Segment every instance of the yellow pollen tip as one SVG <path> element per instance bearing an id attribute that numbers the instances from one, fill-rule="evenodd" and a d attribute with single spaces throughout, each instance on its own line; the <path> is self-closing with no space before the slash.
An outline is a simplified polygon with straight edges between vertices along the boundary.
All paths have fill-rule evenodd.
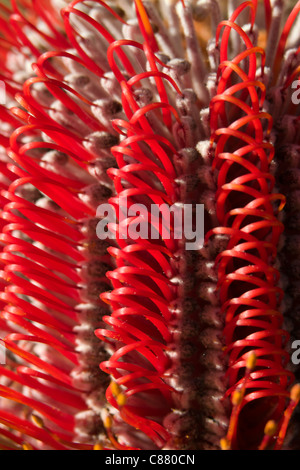
<path id="1" fill-rule="evenodd" d="M 93 450 L 103 450 L 103 446 L 99 443 L 98 443 L 93 446 Z"/>
<path id="2" fill-rule="evenodd" d="M 257 357 L 255 353 L 253 351 L 249 356 L 246 363 L 246 366 L 248 370 L 252 370 L 254 369 L 256 365 Z"/>
<path id="3" fill-rule="evenodd" d="M 234 406 L 239 405 L 242 401 L 244 393 L 240 390 L 235 390 L 232 395 L 231 400 L 231 401 Z"/>
<path id="4" fill-rule="evenodd" d="M 23 443 L 22 447 L 24 451 L 25 450 L 33 450 L 33 447 L 28 443 Z"/>
<path id="5" fill-rule="evenodd" d="M 269 420 L 266 424 L 264 430 L 264 434 L 271 437 L 276 433 L 277 429 L 277 425 L 275 421 L 273 420 Z"/>
<path id="6" fill-rule="evenodd" d="M 220 440 L 220 444 L 221 450 L 230 450 L 230 443 L 228 439 L 227 438 L 223 438 Z"/>
<path id="7" fill-rule="evenodd" d="M 40 417 L 35 415 L 31 415 L 31 419 L 34 424 L 40 428 L 44 428 L 44 421 Z"/>
<path id="8" fill-rule="evenodd" d="M 107 416 L 104 421 L 103 424 L 106 429 L 110 429 L 112 426 L 112 418 L 109 416 Z"/>
<path id="9" fill-rule="evenodd" d="M 295 384 L 292 388 L 290 392 L 290 397 L 293 402 L 298 402 L 300 399 L 300 384 Z"/>
<path id="10" fill-rule="evenodd" d="M 111 391 L 113 395 L 113 396 L 117 397 L 121 392 L 121 390 L 119 386 L 116 382 L 112 381 L 110 385 Z"/>
<path id="11" fill-rule="evenodd" d="M 125 395 L 126 394 L 120 393 L 117 397 L 116 399 L 117 403 L 120 407 L 124 406 L 126 403 L 127 399 Z"/>

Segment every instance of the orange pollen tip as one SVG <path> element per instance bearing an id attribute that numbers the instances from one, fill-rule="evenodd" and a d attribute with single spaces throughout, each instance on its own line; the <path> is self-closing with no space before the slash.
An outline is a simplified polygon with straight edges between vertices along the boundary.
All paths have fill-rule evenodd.
<path id="1" fill-rule="evenodd" d="M 75 225 L 77 224 L 77 221 L 73 219 L 67 218 L 69 217 L 65 217 L 65 219 L 64 219 L 67 223 Z"/>
<path id="2" fill-rule="evenodd" d="M 44 423 L 42 419 L 41 417 L 40 419 L 40 417 L 33 414 L 32 416 L 31 414 L 31 419 L 34 424 L 40 428 L 44 428 Z"/>
<path id="3" fill-rule="evenodd" d="M 120 393 L 117 397 L 116 399 L 117 403 L 120 407 L 124 406 L 126 403 L 127 399 L 125 395 L 126 394 Z"/>
<path id="4" fill-rule="evenodd" d="M 228 439 L 227 438 L 223 438 L 220 440 L 220 444 L 221 450 L 230 450 L 230 443 Z"/>
<path id="5" fill-rule="evenodd" d="M 232 395 L 231 400 L 232 404 L 235 406 L 239 405 L 242 401 L 244 394 L 242 390 L 235 390 Z"/>
<path id="6" fill-rule="evenodd" d="M 141 20 L 144 26 L 145 30 L 148 35 L 152 35 L 153 34 L 150 22 L 144 6 L 141 0 L 136 0 L 136 5 L 140 15 Z"/>
<path id="7" fill-rule="evenodd" d="M 23 443 L 22 447 L 24 451 L 25 450 L 33 450 L 33 447 L 28 443 Z"/>
<path id="8" fill-rule="evenodd" d="M 104 421 L 103 424 L 106 429 L 110 429 L 112 426 L 112 418 L 109 416 L 107 416 Z"/>
<path id="9" fill-rule="evenodd" d="M 98 443 L 93 446 L 93 450 L 103 450 L 103 446 L 99 443 Z"/>
<path id="10" fill-rule="evenodd" d="M 111 391 L 113 395 L 113 396 L 117 397 L 121 392 L 121 390 L 119 386 L 116 382 L 112 381 L 110 385 Z"/>
<path id="11" fill-rule="evenodd" d="M 292 388 L 290 392 L 290 397 L 293 402 L 299 402 L 300 398 L 300 384 L 295 384 Z"/>
<path id="12" fill-rule="evenodd" d="M 257 357 L 255 353 L 253 351 L 249 356 L 246 363 L 246 366 L 248 370 L 252 370 L 254 369 L 256 365 Z"/>
<path id="13" fill-rule="evenodd" d="M 277 425 L 274 420 L 269 420 L 266 424 L 264 430 L 264 434 L 270 437 L 274 436 L 277 430 Z"/>

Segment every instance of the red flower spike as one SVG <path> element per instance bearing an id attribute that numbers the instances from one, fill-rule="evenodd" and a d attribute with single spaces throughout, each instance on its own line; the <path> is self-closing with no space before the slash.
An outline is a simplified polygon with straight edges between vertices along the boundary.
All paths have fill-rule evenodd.
<path id="1" fill-rule="evenodd" d="M 299 71 L 299 44 L 294 37 L 298 3 L 288 16 L 281 32 L 277 24 L 277 7 L 265 0 L 260 12 L 257 0 L 242 2 L 229 17 L 223 17 L 217 3 L 173 2 L 159 5 L 161 19 L 150 3 L 128 2 L 124 11 L 114 2 L 75 0 L 68 4 L 63 1 L 12 0 L 11 8 L 0 6 L 0 23 L 3 33 L 0 50 L 3 67 L 0 74 L 12 99 L 10 111 L 1 105 L 0 142 L 8 157 L 1 158 L 2 252 L 0 330 L 7 349 L 7 364 L 0 367 L 0 447 L 4 449 L 110 450 L 165 449 L 276 449 L 297 447 L 287 428 L 291 419 L 299 430 L 295 409 L 299 400 L 298 386 L 293 384 L 300 370 L 291 371 L 289 341 L 300 325 L 296 312 L 297 284 L 285 267 L 290 258 L 297 272 L 298 201 L 298 151 L 296 107 L 289 104 L 290 88 Z M 165 207 L 204 204 L 205 242 L 195 250 L 186 250 L 185 239 L 175 239 L 175 221 L 164 211 L 161 217 L 149 218 L 152 205 Z M 117 220 L 108 225 L 116 239 L 99 240 L 97 207 L 104 202 L 116 210 Z M 203 17 L 212 26 L 213 42 L 204 38 Z M 157 234 L 146 239 L 139 230 L 146 219 L 147 233 Z M 273 58 L 277 85 L 270 89 Z M 284 314 L 293 324 L 290 333 L 285 330 Z M 266 45 L 258 42 L 262 29 L 266 28 Z M 133 212 L 138 204 L 145 206 L 145 214 Z M 281 281 L 288 278 L 287 290 Z"/>
<path id="2" fill-rule="evenodd" d="M 248 127 L 246 137 L 243 133 L 229 132 L 229 129 L 238 127 L 240 122 L 246 123 L 252 121 L 256 144 L 263 138 L 263 129 L 259 123 L 265 113 L 257 113 L 257 102 L 252 85 L 253 75 L 249 66 L 248 77 L 236 70 L 246 85 L 249 80 L 249 97 L 253 109 L 245 107 L 244 103 L 240 100 L 227 97 L 221 80 L 220 97 L 233 105 L 231 116 L 235 105 L 237 116 L 241 115 L 239 111 L 244 111 L 248 116 L 240 117 L 226 128 L 215 132 L 215 139 L 217 143 L 215 150 L 216 159 L 227 150 L 227 171 L 219 182 L 217 205 L 217 212 L 220 222 L 235 228 L 240 228 L 240 241 L 236 238 L 231 242 L 229 237 L 228 247 L 233 246 L 239 248 L 238 252 L 234 250 L 226 250 L 217 257 L 221 301 L 224 305 L 224 314 L 229 305 L 228 296 L 234 296 L 234 288 L 239 292 L 241 303 L 236 315 L 227 318 L 226 331 L 226 351 L 229 355 L 229 383 L 234 405 L 232 411 L 228 434 L 221 444 L 223 448 L 237 448 L 244 443 L 238 431 L 240 424 L 240 409 L 247 403 L 252 402 L 251 414 L 255 413 L 254 401 L 258 400 L 257 408 L 262 421 L 262 412 L 259 400 L 265 397 L 278 395 L 278 406 L 274 409 L 274 400 L 270 401 L 270 408 L 273 412 L 274 419 L 278 419 L 278 410 L 282 408 L 282 396 L 286 396 L 285 388 L 288 382 L 284 378 L 284 362 L 279 358 L 284 356 L 282 336 L 287 334 L 279 329 L 279 324 L 272 321 L 277 317 L 282 323 L 281 315 L 277 313 L 275 318 L 264 314 L 264 309 L 259 310 L 260 320 L 245 323 L 239 319 L 243 317 L 242 298 L 264 297 L 268 299 L 265 309 L 267 313 L 271 306 L 278 309 L 281 293 L 274 283 L 278 281 L 278 273 L 275 277 L 266 274 L 269 269 L 269 253 L 259 258 L 255 256 L 246 254 L 249 249 L 257 250 L 269 230 L 274 231 L 277 226 L 280 230 L 280 224 L 274 218 L 272 206 L 265 204 L 261 194 L 272 191 L 272 186 L 266 184 L 264 190 L 261 184 L 267 183 L 266 179 L 274 178 L 266 173 L 258 175 L 256 168 L 243 165 L 239 167 L 242 171 L 250 171 L 242 176 L 240 171 L 238 179 L 234 180 L 231 172 L 231 181 L 228 180 L 231 156 L 232 156 L 232 168 L 237 168 L 236 164 L 240 165 L 240 161 L 234 158 L 237 146 L 237 138 L 243 144 L 251 138 L 250 127 Z M 240 392 L 236 382 L 238 375 L 239 367 L 243 367 L 240 361 L 240 356 L 247 347 L 252 349 L 258 357 L 257 367 L 265 367 L 265 362 L 261 360 L 265 354 L 269 358 L 268 367 L 273 371 L 269 375 L 273 382 L 263 382 L 260 376 L 256 376 L 259 380 L 255 380 L 246 385 L 246 390 L 258 387 L 262 391 L 246 394 L 244 390 L 237 403 L 234 395 Z M 223 35 L 221 45 L 221 58 L 227 61 L 228 35 L 231 27 L 240 33 L 254 61 L 255 53 L 253 46 L 247 39 L 239 28 L 231 21 L 220 23 L 228 26 L 227 35 Z M 243 207 L 235 208 L 233 204 L 239 201 L 230 199 L 231 191 L 237 190 L 254 199 Z M 236 270 L 234 261 L 236 257 L 251 264 Z M 254 238 L 251 244 L 242 243 L 245 233 L 253 232 Z M 243 331 L 244 326 L 251 327 L 252 333 L 247 335 L 244 340 L 239 336 Z M 236 138 L 234 152 L 228 154 L 231 136 Z M 217 101 L 211 111 L 212 121 L 217 122 Z M 247 150 L 251 165 L 255 164 L 257 152 L 253 154 Z M 220 161 L 218 169 L 221 176 L 225 162 Z M 255 182 L 261 185 L 259 192 L 251 188 Z M 249 211 L 248 207 L 254 203 L 260 210 Z M 273 239 L 274 248 L 278 242 L 279 232 Z M 243 225 L 243 221 L 250 217 L 251 225 Z M 230 210 L 225 218 L 224 209 L 225 203 Z M 251 284 L 264 287 L 260 289 L 251 289 Z M 239 364 L 234 374 L 230 373 L 230 368 L 234 367 Z M 268 402 L 264 401 L 266 408 L 266 416 L 270 417 L 267 407 Z M 242 275 L 247 270 L 252 276 Z M 265 280 L 261 279 L 263 268 Z M 280 389 L 276 384 L 280 378 Z M 260 218 L 265 218 L 265 222 L 260 222 Z M 251 311 L 248 307 L 246 311 L 251 315 Z M 265 389 L 273 388 L 272 392 Z M 268 341 L 261 341 L 265 337 Z M 249 442 L 250 446 L 254 444 Z"/>

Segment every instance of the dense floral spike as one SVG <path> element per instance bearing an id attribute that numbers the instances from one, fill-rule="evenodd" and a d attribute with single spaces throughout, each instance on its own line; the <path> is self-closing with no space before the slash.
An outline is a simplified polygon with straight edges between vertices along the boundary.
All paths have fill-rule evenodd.
<path id="1" fill-rule="evenodd" d="M 257 55 L 264 52 L 255 47 L 236 22 L 238 9 L 228 21 L 221 22 L 217 32 L 217 41 L 221 27 L 225 27 L 220 46 L 220 68 L 222 72 L 217 89 L 217 95 L 211 100 L 211 128 L 215 145 L 214 169 L 218 169 L 217 214 L 220 225 L 216 232 L 227 234 L 229 239 L 226 249 L 217 257 L 221 306 L 226 322 L 224 332 L 227 352 L 229 356 L 228 383 L 228 394 L 236 393 L 244 380 L 245 361 L 253 350 L 257 357 L 257 363 L 246 384 L 246 392 L 242 398 L 235 418 L 234 429 L 229 429 L 231 448 L 257 447 L 259 436 L 270 418 L 275 420 L 280 418 L 286 406 L 286 398 L 290 396 L 286 390 L 291 380 L 291 373 L 284 369 L 289 357 L 284 350 L 287 334 L 282 328 L 283 319 L 278 309 L 283 292 L 277 287 L 279 274 L 274 264 L 279 237 L 284 228 L 277 218 L 277 206 L 282 207 L 283 196 L 274 192 L 274 177 L 269 173 L 273 149 L 268 140 L 270 125 L 264 125 L 264 120 L 272 124 L 271 115 L 263 111 L 259 105 L 259 95 L 265 91 L 265 85 L 257 80 Z M 228 57 L 228 41 L 234 29 L 239 35 L 245 47 L 234 58 Z M 259 420 L 250 427 L 247 407 L 251 403 L 251 414 L 258 412 Z M 261 76 L 264 74 L 264 54 L 261 60 Z M 231 104 L 226 113 L 225 103 Z M 246 2 L 239 10 L 249 6 Z M 246 432 L 244 421 L 249 424 Z M 241 63 L 248 56 L 248 62 Z"/>
<path id="2" fill-rule="evenodd" d="M 1 145 L 7 150 L 3 161 L 1 259 L 3 265 L 0 328 L 7 350 L 7 364 L 0 369 L 0 444 L 2 449 L 211 449 L 282 449 L 292 413 L 299 400 L 298 384 L 288 391 L 294 379 L 290 364 L 287 329 L 297 339 L 298 319 L 294 314 L 297 288 L 296 278 L 282 277 L 287 258 L 297 259 L 297 226 L 290 215 L 297 210 L 297 176 L 289 189 L 285 179 L 297 165 L 299 110 L 291 104 L 291 84 L 299 75 L 298 3 L 288 13 L 286 24 L 281 28 L 279 19 L 286 15 L 281 1 L 243 2 L 233 11 L 231 2 L 201 1 L 151 1 L 13 0 L 11 9 L 2 6 L 0 52 L 4 63 L 1 73 L 13 101 L 1 109 Z M 186 250 L 186 240 L 164 235 L 164 221 L 173 231 L 175 222 L 148 218 L 152 204 L 179 207 L 203 203 L 206 240 L 197 250 Z M 125 208 L 129 216 L 110 227 L 117 239 L 101 241 L 97 236 L 97 205 L 109 202 L 120 218 Z M 156 235 L 145 240 L 139 231 L 143 220 L 148 220 L 147 231 Z M 289 448 L 297 448 L 294 430 L 286 441 Z M 135 213 L 136 204 L 144 204 L 145 214 Z"/>
<path id="3" fill-rule="evenodd" d="M 299 338 L 298 289 L 298 261 L 296 240 L 298 235 L 297 197 L 299 186 L 297 179 L 299 148 L 299 107 L 292 96 L 295 92 L 295 80 L 299 75 L 299 46 L 295 40 L 290 41 L 290 46 L 284 54 L 283 47 L 287 40 L 286 36 L 291 24 L 295 22 L 300 9 L 300 3 L 298 2 L 291 11 L 284 30 L 278 40 L 278 46 L 281 56 L 281 69 L 279 63 L 277 59 L 277 74 L 269 78 L 269 82 L 273 85 L 267 93 L 268 106 L 274 121 L 273 137 L 275 153 L 271 168 L 278 190 L 286 195 L 286 202 L 282 217 L 285 229 L 281 237 L 279 248 L 279 263 L 281 275 L 281 284 L 285 294 L 282 309 L 284 316 L 284 323 L 291 336 L 290 345 Z M 286 437 L 290 448 L 298 448 L 297 435 L 299 431 L 299 412 L 297 408 L 292 421 L 295 431 Z M 300 367 L 295 364 L 292 368 L 298 382 L 300 377 Z M 290 348 L 291 353 L 294 351 Z"/>
<path id="4" fill-rule="evenodd" d="M 1 297 L 6 304 L 1 315 L 9 334 L 5 338 L 6 347 L 13 353 L 12 361 L 2 373 L 6 379 L 1 394 L 5 404 L 8 398 L 24 405 L 21 417 L 30 416 L 32 410 L 42 415 L 49 434 L 33 433 L 29 432 L 30 440 L 26 439 L 35 449 L 41 446 L 36 437 L 41 435 L 41 443 L 47 447 L 58 448 L 86 448 L 80 442 L 88 442 L 87 449 L 92 447 L 104 430 L 100 417 L 85 402 L 96 393 L 98 402 L 101 401 L 101 387 L 107 386 L 107 377 L 99 369 L 99 362 L 107 356 L 94 336 L 94 329 L 101 324 L 102 315 L 108 311 L 99 300 L 99 293 L 109 287 L 104 272 L 114 266 L 106 253 L 107 244 L 97 239 L 95 231 L 95 208 L 99 202 L 111 195 L 111 183 L 99 184 L 95 167 L 108 160 L 107 166 L 112 165 L 106 150 L 108 131 L 93 135 L 97 126 L 91 121 L 91 130 L 87 124 L 82 133 L 72 130 L 68 133 L 60 123 L 67 109 L 63 104 L 68 95 L 58 93 L 57 100 L 51 84 L 59 91 L 56 82 L 41 71 L 41 77 L 29 78 L 24 87 L 24 98 L 19 94 L 16 98 L 23 106 L 31 111 L 31 116 L 15 107 L 12 111 L 18 117 L 28 123 L 10 136 L 9 156 L 15 164 L 8 166 L 17 179 L 4 194 L 8 201 L 3 210 L 3 218 L 6 223 L 2 233 L 2 240 L 5 244 L 1 259 L 5 266 L 2 278 L 9 283 Z M 91 141 L 97 148 L 89 150 L 83 146 L 87 135 L 92 134 Z M 6 426 L 14 428 L 13 415 L 4 417 Z M 58 73 L 63 64 L 51 65 L 51 74 Z M 74 88 L 74 93 L 85 103 L 89 101 Z M 49 411 L 40 407 L 39 402 L 49 403 Z M 78 59 L 71 54 L 70 58 L 77 64 Z M 12 379 L 9 369 L 16 370 Z M 41 63 L 42 57 L 39 52 L 35 51 Z M 60 421 L 55 418 L 65 413 Z M 49 444 L 53 439 L 57 444 Z M 65 47 L 66 38 L 61 46 Z"/>

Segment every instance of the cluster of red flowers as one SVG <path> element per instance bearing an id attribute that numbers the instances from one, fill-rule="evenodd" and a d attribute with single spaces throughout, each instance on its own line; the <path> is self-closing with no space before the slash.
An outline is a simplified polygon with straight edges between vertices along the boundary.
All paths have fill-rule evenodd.
<path id="1" fill-rule="evenodd" d="M 120 449 L 299 449 L 300 422 L 296 407 L 300 399 L 299 368 L 291 362 L 291 340 L 297 339 L 300 323 L 298 300 L 299 273 L 300 129 L 299 108 L 292 101 L 293 85 L 300 72 L 299 1 L 293 5 L 275 0 L 237 2 L 237 6 L 214 0 L 110 0 L 11 0 L 10 7 L 0 1 L 0 53 L 1 61 L 0 80 L 6 85 L 6 103 L 0 106 L 1 265 L 0 335 L 6 350 L 5 364 L 0 365 L 0 449 Z M 151 205 L 204 205 L 204 244 L 197 250 L 186 250 L 185 240 L 165 239 L 158 223 L 156 239 L 124 236 L 121 228 L 137 225 L 137 217 L 128 217 L 116 231 L 116 239 L 102 240 L 97 237 L 97 206 L 109 202 L 118 214 L 126 200 L 127 209 L 141 203 L 150 211 Z"/>

